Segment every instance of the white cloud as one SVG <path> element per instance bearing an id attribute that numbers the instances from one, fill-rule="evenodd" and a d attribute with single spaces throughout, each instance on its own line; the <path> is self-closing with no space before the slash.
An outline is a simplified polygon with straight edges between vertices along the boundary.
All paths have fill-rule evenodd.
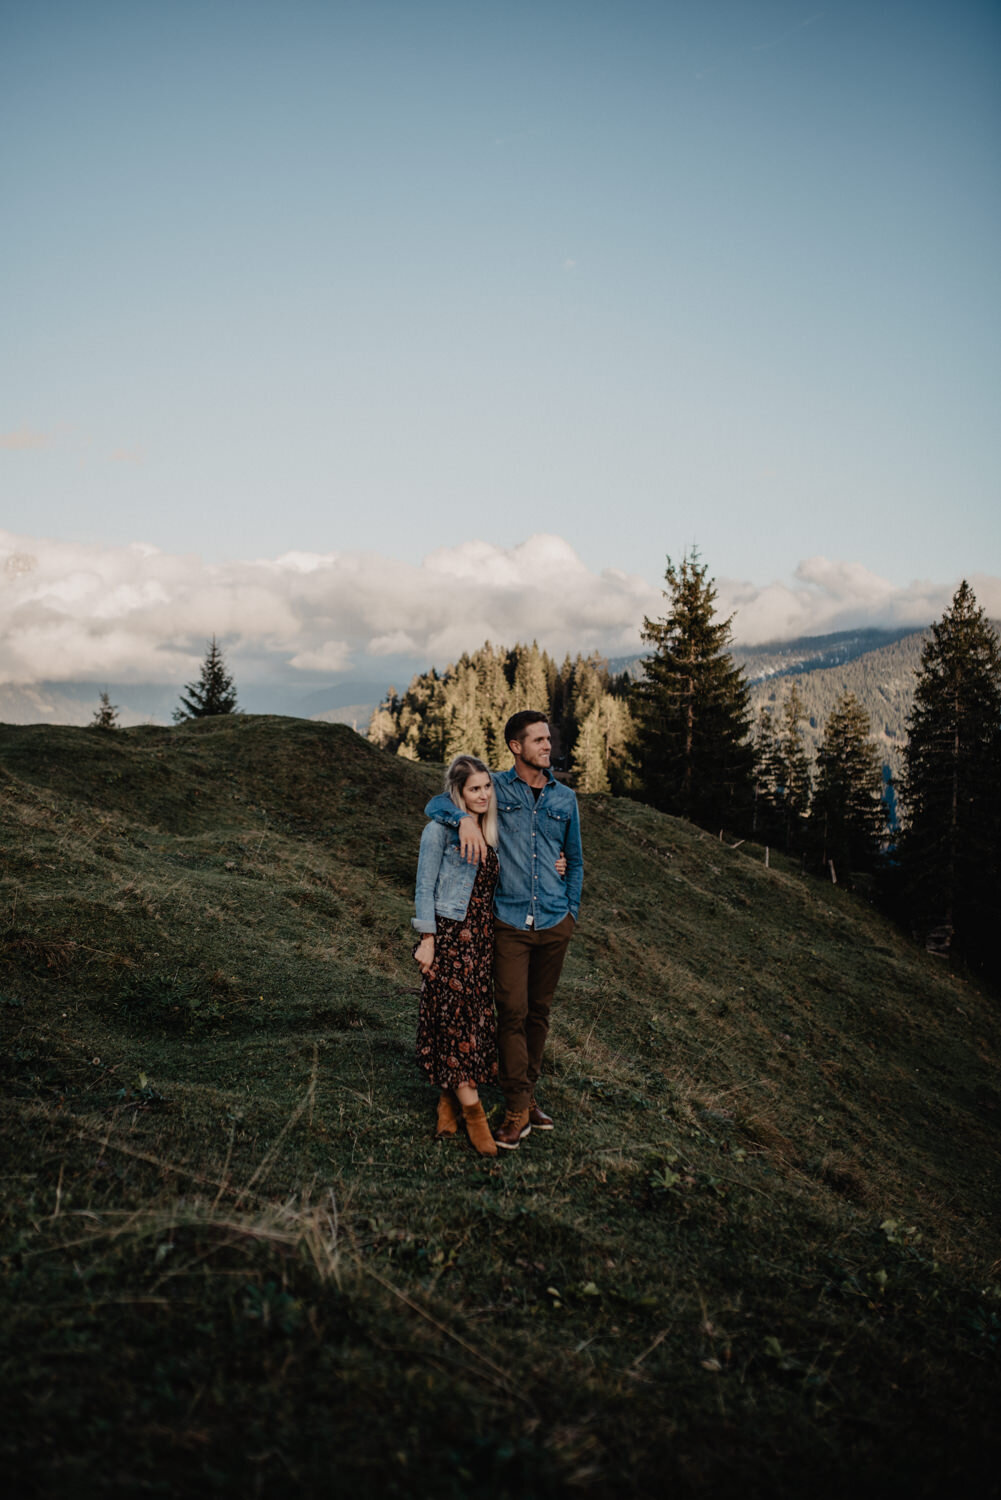
<path id="1" fill-rule="evenodd" d="M 477 539 L 435 551 L 420 563 L 402 563 L 373 554 L 289 553 L 278 558 L 207 565 L 194 555 L 168 555 L 144 543 L 102 548 L 0 533 L 0 683 L 25 684 L 53 681 L 180 684 L 196 675 L 209 636 L 220 638 L 239 682 L 298 672 L 329 675 L 375 668 L 377 662 L 394 655 L 443 665 L 488 639 L 501 646 L 535 638 L 554 655 L 597 649 L 615 656 L 639 651 L 642 617 L 664 613 L 660 587 L 611 567 L 595 573 L 559 536 L 537 535 L 510 549 Z M 899 589 L 858 564 L 811 558 L 800 565 L 791 581 L 760 586 L 733 579 L 718 579 L 719 609 L 736 613 L 735 637 L 746 644 L 874 624 L 923 626 L 942 613 L 957 585 L 920 582 Z M 969 580 L 989 614 L 1001 616 L 1001 579 L 973 577 Z"/>
<path id="2" fill-rule="evenodd" d="M 369 643 L 368 650 L 369 654 L 377 657 L 393 655 L 412 656 L 419 654 L 418 644 L 407 632 L 399 630 L 387 635 L 373 637 Z"/>
<path id="3" fill-rule="evenodd" d="M 659 593 L 643 580 L 614 570 L 593 574 L 562 538 L 538 535 L 509 550 L 476 540 L 436 551 L 422 563 L 402 563 L 371 554 L 286 554 L 278 558 L 207 565 L 195 556 L 170 555 L 144 544 L 100 547 L 0 534 L 0 683 L 55 681 L 182 682 L 196 672 L 209 636 L 222 640 L 230 663 L 258 676 L 288 670 L 329 675 L 360 667 L 360 659 L 404 655 L 442 663 L 490 638 L 500 644 L 535 637 L 554 652 L 597 649 L 636 650 L 642 614 L 656 605 Z"/>
<path id="4" fill-rule="evenodd" d="M 299 652 L 289 660 L 289 665 L 299 670 L 338 673 L 350 665 L 351 649 L 347 641 L 331 640 L 323 643 L 318 649 Z"/>
<path id="5" fill-rule="evenodd" d="M 833 560 L 817 556 L 799 563 L 791 583 L 775 582 L 763 587 L 731 579 L 718 580 L 718 604 L 722 613 L 736 613 L 733 630 L 739 643 L 751 645 L 809 635 L 818 635 L 868 626 L 892 628 L 923 628 L 946 611 L 960 579 L 941 584 L 919 579 L 903 587 L 894 585 L 860 564 Z M 1001 617 L 1001 579 L 971 573 L 968 579 L 980 604 L 992 618 Z"/>

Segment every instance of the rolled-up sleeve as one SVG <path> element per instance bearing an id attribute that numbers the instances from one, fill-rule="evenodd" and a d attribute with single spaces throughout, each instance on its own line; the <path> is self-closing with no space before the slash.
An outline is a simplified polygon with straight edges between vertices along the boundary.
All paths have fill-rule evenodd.
<path id="1" fill-rule="evenodd" d="M 438 794 L 427 804 L 424 810 L 426 817 L 447 828 L 457 829 L 463 817 L 468 815 L 458 808 L 447 794 Z"/>
<path id="2" fill-rule="evenodd" d="M 448 840 L 448 829 L 442 824 L 432 821 L 427 824 L 421 836 L 415 891 L 415 915 L 412 919 L 412 926 L 417 932 L 435 934 L 437 930 L 434 896 L 443 853 Z"/>

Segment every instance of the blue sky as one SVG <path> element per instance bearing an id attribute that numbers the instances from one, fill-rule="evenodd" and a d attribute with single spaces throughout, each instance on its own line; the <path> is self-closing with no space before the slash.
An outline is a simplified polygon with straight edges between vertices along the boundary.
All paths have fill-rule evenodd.
<path id="1" fill-rule="evenodd" d="M 713 573 L 752 589 L 816 587 L 795 571 L 810 558 L 869 573 L 894 590 L 1001 574 L 999 480 L 1001 9 L 996 4 L 592 3 L 401 3 L 35 2 L 5 8 L 0 70 L 0 179 L 5 225 L 0 254 L 0 527 L 16 536 L 109 550 L 139 542 L 216 567 L 292 553 L 366 555 L 369 570 L 477 541 L 511 559 L 533 534 L 560 537 L 593 575 L 612 568 L 658 586 L 665 558 L 697 543 Z"/>

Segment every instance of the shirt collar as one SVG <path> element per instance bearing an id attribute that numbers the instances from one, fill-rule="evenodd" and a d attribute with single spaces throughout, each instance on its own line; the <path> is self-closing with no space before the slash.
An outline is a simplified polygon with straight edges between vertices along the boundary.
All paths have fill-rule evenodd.
<path id="1" fill-rule="evenodd" d="M 517 776 L 516 768 L 513 765 L 509 770 L 499 773 L 498 779 L 503 779 L 509 784 L 517 782 L 521 782 L 528 790 L 533 790 Z M 546 770 L 547 784 L 558 784 L 551 767 Z"/>

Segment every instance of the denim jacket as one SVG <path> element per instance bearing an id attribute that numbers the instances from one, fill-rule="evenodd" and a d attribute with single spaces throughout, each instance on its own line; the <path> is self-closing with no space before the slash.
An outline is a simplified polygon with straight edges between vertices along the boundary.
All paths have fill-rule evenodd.
<path id="1" fill-rule="evenodd" d="M 575 793 L 550 773 L 538 799 L 513 769 L 492 775 L 498 803 L 498 854 L 500 869 L 494 899 L 494 913 L 500 921 L 520 928 L 530 925 L 541 931 L 556 925 L 569 913 L 577 921 L 583 882 L 583 865 L 579 810 Z M 440 828 L 457 829 L 463 814 L 444 793 L 431 800 L 424 812 Z M 555 871 L 555 860 L 562 851 L 568 858 L 565 878 Z"/>
<path id="2" fill-rule="evenodd" d="M 460 920 L 465 916 L 478 867 L 460 859 L 458 833 L 442 823 L 431 821 L 424 829 L 421 839 L 416 881 L 415 902 L 416 913 L 411 925 L 420 933 L 437 933 L 437 916 Z M 450 799 L 446 798 L 453 810 L 458 811 Z"/>

